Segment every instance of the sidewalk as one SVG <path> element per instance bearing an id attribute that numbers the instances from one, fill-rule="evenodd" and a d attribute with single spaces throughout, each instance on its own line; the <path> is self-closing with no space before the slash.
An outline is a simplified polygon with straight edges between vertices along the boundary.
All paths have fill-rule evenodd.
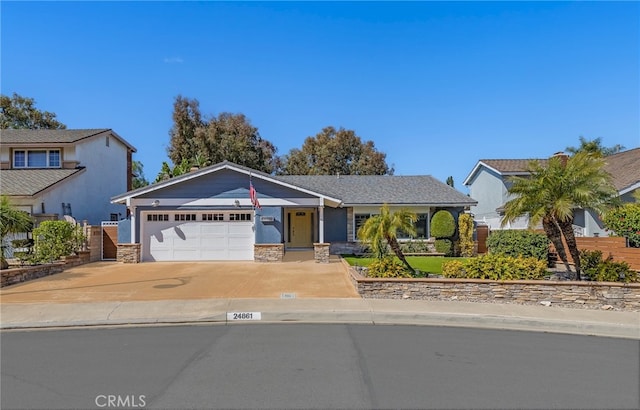
<path id="1" fill-rule="evenodd" d="M 354 323 L 384 325 L 400 324 L 488 328 L 588 335 L 640 339 L 640 314 L 636 312 L 608 311 L 508 304 L 350 298 L 330 299 L 216 299 L 145 301 L 73 303 L 18 303 L 2 304 L 0 314 L 1 330 L 90 326 L 185 324 L 290 323 Z M 238 319 L 234 320 L 233 313 L 248 313 Z"/>

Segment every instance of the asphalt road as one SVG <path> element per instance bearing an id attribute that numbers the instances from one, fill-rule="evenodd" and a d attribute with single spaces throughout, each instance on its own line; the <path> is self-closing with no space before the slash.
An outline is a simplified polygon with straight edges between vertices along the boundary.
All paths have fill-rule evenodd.
<path id="1" fill-rule="evenodd" d="M 498 409 L 640 409 L 640 340 L 465 328 L 409 326 L 270 324 L 238 324 L 231 325 L 59 330 L 1 332 L 1 408 L 75 409 L 126 408 L 247 408 L 264 409 L 343 408 Z"/>

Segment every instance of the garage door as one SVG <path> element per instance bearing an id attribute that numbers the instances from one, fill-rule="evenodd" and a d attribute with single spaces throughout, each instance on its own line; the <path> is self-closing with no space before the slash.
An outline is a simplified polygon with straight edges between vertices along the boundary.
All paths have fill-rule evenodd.
<path id="1" fill-rule="evenodd" d="M 142 242 L 142 261 L 187 261 L 210 260 L 253 260 L 254 233 L 253 228 L 253 212 L 212 212 L 150 212 L 142 214 L 143 226 L 141 234 Z"/>

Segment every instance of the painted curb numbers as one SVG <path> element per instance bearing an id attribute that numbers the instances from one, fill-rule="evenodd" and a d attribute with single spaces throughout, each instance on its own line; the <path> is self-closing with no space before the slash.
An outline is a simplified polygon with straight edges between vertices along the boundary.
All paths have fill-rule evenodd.
<path id="1" fill-rule="evenodd" d="M 227 312 L 227 321 L 250 321 L 261 320 L 261 312 Z"/>

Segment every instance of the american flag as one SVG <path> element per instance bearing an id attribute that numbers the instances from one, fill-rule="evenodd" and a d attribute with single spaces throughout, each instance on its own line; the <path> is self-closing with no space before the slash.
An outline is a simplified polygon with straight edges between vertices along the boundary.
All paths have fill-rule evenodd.
<path id="1" fill-rule="evenodd" d="M 256 191 L 251 181 L 250 184 L 250 190 L 249 188 L 250 199 L 253 206 L 259 209 L 262 209 L 258 200 Z"/>

